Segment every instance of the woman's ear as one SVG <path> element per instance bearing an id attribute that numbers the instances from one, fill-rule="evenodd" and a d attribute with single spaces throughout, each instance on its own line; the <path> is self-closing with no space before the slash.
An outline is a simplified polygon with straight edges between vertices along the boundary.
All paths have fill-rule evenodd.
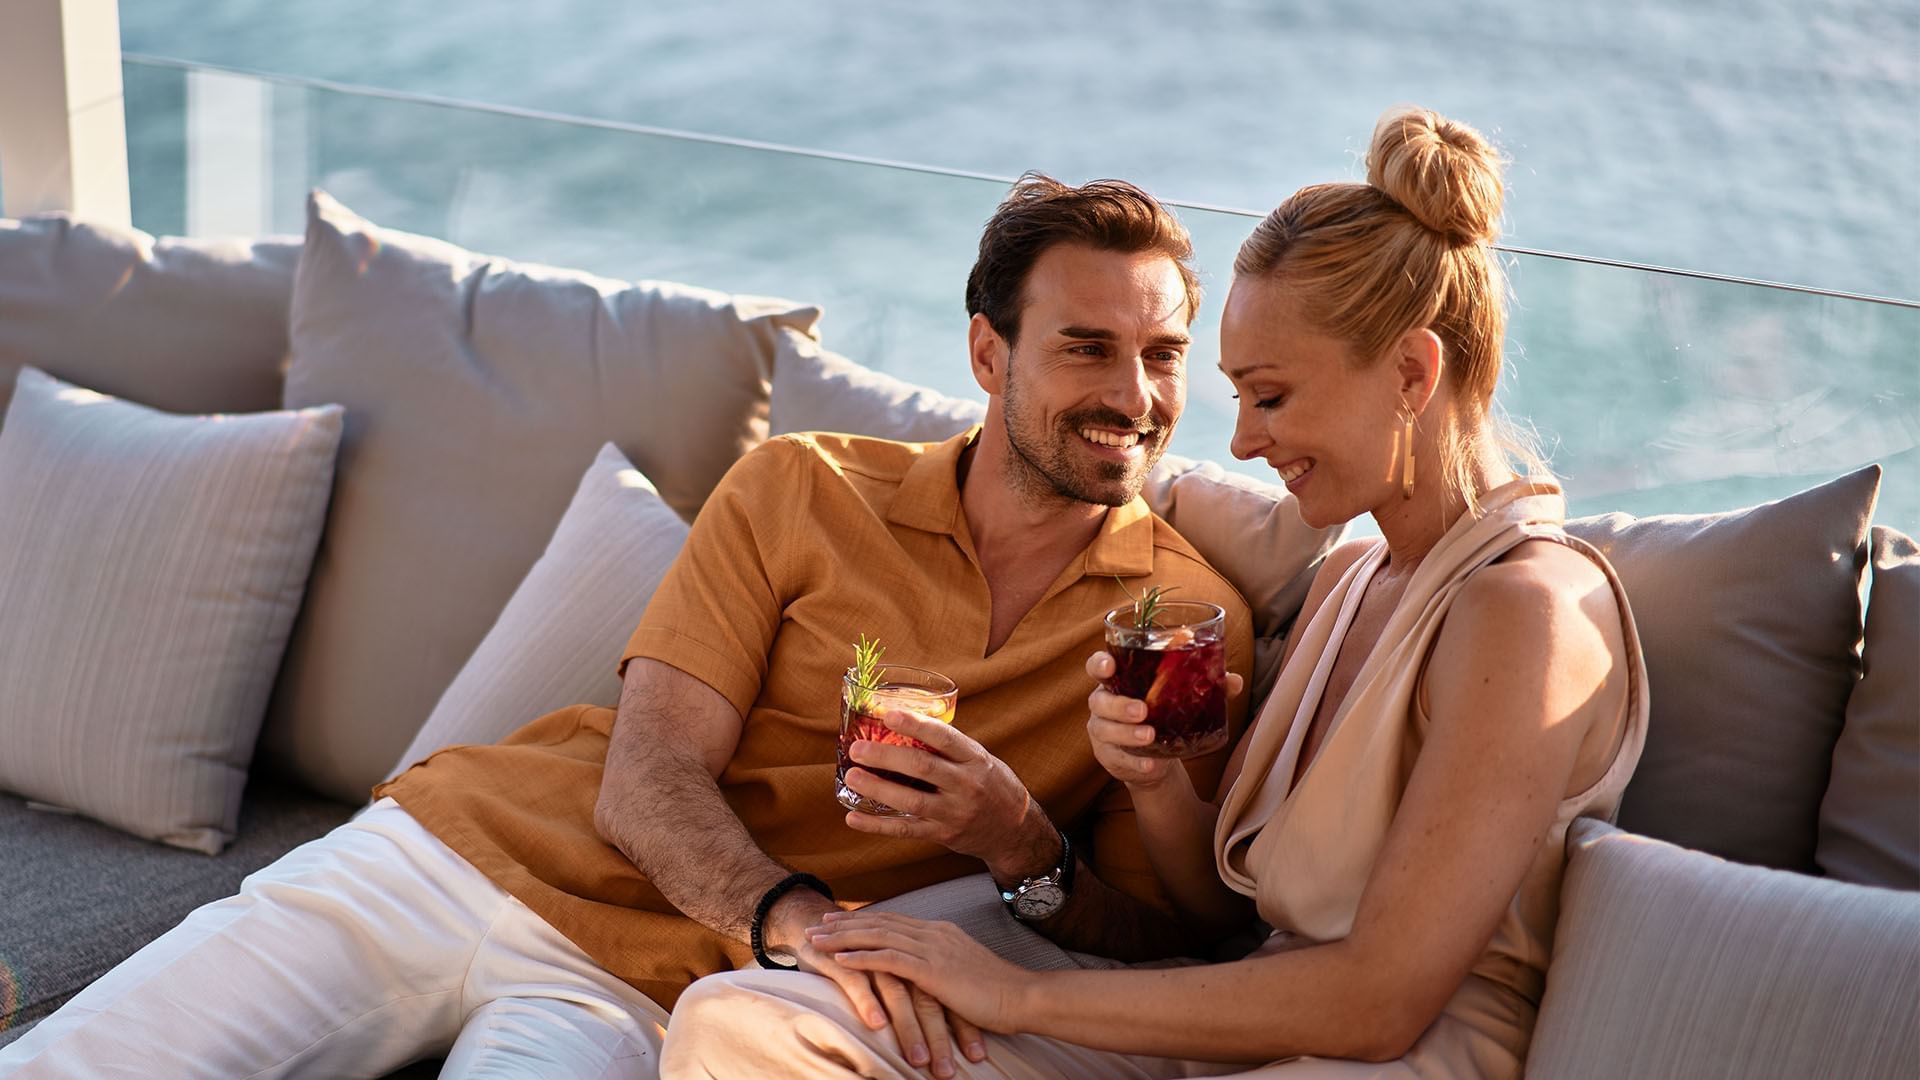
<path id="1" fill-rule="evenodd" d="M 971 367 L 977 383 L 989 396 L 999 397 L 1004 390 L 1010 346 L 982 313 L 971 316 L 968 333 L 968 341 Z"/>
<path id="2" fill-rule="evenodd" d="M 1403 399 L 1417 413 L 1423 413 L 1439 389 L 1445 373 L 1446 356 L 1444 346 L 1436 334 L 1429 328 L 1422 327 L 1407 331 L 1396 342 L 1393 354 Z"/>

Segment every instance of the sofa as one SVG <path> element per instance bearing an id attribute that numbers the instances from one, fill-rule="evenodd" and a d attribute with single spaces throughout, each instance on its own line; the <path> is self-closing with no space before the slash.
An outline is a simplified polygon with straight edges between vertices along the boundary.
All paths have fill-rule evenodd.
<path id="1" fill-rule="evenodd" d="M 0 1045 L 200 904 L 233 892 L 246 874 L 349 818 L 376 782 L 443 744 L 490 741 L 554 707 L 616 701 L 615 656 L 714 483 L 753 445 L 788 431 L 839 430 L 907 439 L 941 439 L 976 421 L 982 407 L 858 364 L 823 345 L 815 306 L 664 282 L 627 282 L 489 256 L 378 226 L 316 191 L 303 238 L 169 239 L 52 216 L 0 223 L 0 815 Z M 1561 922 L 1529 1072 L 1538 1075 L 1905 1075 L 1920 1058 L 1920 548 L 1872 518 L 1880 471 L 1871 465 L 1777 502 L 1709 515 L 1583 517 L 1568 527 L 1606 551 L 1625 579 L 1646 650 L 1654 711 L 1645 754 L 1616 823 L 1580 822 L 1572 832 Z M 1314 566 L 1339 533 L 1306 527 L 1283 488 L 1170 454 L 1148 483 L 1147 499 L 1242 591 L 1256 616 L 1256 690 L 1268 685 Z"/>

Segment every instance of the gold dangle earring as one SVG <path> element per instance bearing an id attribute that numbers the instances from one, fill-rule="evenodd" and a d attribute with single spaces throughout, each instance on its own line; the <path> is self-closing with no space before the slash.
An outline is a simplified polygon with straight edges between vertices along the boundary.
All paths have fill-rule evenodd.
<path id="1" fill-rule="evenodd" d="M 1415 489 L 1414 420 L 1414 415 L 1411 409 L 1406 409 L 1403 404 L 1404 415 L 1402 474 L 1402 490 L 1404 499 L 1411 499 Z"/>

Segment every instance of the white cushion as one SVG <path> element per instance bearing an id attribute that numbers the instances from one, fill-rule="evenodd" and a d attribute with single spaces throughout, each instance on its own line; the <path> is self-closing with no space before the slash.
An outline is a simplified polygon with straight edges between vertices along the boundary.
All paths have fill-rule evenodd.
<path id="1" fill-rule="evenodd" d="M 1920 1046 L 1920 894 L 1840 883 L 1789 872 L 1739 865 L 1585 819 L 1574 823 L 1548 982 L 1527 1064 L 1529 1078 L 1702 1077 L 1911 1077 Z"/>
<path id="2" fill-rule="evenodd" d="M 516 590 L 501 615 L 439 701 L 420 732 L 390 771 L 394 774 L 444 746 L 495 742 L 538 716 L 574 704 L 616 705 L 622 688 L 616 670 L 621 649 L 687 538 L 689 527 L 614 445 L 607 443 L 587 471 L 545 551 Z"/>
<path id="3" fill-rule="evenodd" d="M 29 367 L 21 370 L 0 438 L 0 788 L 82 813 L 139 836 L 215 854 L 232 838 L 251 754 L 325 515 L 342 418 L 339 406 L 246 415 L 177 416 L 79 389 Z"/>
<path id="4" fill-rule="evenodd" d="M 1256 636 L 1271 643 L 1286 630 L 1301 606 L 1321 557 L 1340 538 L 1341 529 L 1314 530 L 1302 522 L 1294 499 L 1284 487 L 1229 473 L 1215 464 L 1167 454 L 1151 474 L 1142 493 L 1148 504 L 1243 594 L 1252 609 Z M 862 366 L 809 340 L 784 343 L 775 361 L 770 421 L 774 435 L 803 431 L 830 431 L 920 442 L 946 439 L 984 419 L 984 403 L 946 395 Z M 1277 665 L 1278 648 L 1263 648 L 1261 690 Z"/>
<path id="5" fill-rule="evenodd" d="M 734 460 L 764 438 L 773 350 L 782 336 L 809 334 L 819 310 L 787 301 L 738 296 L 666 283 L 631 283 L 478 255 L 440 241 L 379 228 L 316 192 L 296 276 L 290 318 L 289 407 L 335 400 L 350 410 L 340 456 L 340 478 L 326 533 L 262 740 L 271 759 L 311 786 L 342 799 L 362 800 L 406 747 L 544 548 L 584 471 L 604 443 L 612 440 L 653 480 L 668 503 L 689 518 Z"/>

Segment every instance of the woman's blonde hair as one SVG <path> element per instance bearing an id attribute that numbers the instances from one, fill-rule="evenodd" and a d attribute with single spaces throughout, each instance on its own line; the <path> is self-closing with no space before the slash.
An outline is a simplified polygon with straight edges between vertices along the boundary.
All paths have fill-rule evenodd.
<path id="1" fill-rule="evenodd" d="M 1430 328 L 1444 346 L 1447 372 L 1463 410 L 1467 438 L 1491 438 L 1521 472 L 1545 472 L 1537 453 L 1492 412 L 1506 326 L 1505 280 L 1493 249 L 1503 198 L 1502 157 L 1477 130 L 1429 110 L 1403 106 L 1386 112 L 1376 126 L 1366 158 L 1367 182 L 1318 184 L 1300 189 L 1264 219 L 1238 250 L 1235 275 L 1280 280 L 1308 322 L 1352 347 L 1364 363 L 1376 362 L 1403 332 Z M 1443 445 L 1448 478 L 1474 503 L 1469 466 L 1478 447 L 1463 439 L 1463 445 Z"/>

